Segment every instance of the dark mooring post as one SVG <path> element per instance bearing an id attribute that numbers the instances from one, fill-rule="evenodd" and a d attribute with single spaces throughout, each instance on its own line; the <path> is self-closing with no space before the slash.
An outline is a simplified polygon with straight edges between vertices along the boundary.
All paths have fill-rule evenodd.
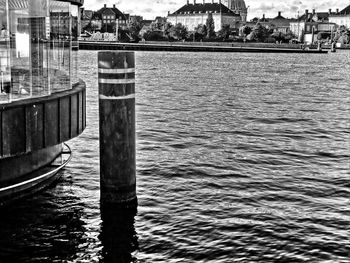
<path id="1" fill-rule="evenodd" d="M 104 51 L 98 53 L 98 74 L 99 90 L 100 144 L 100 175 L 101 197 L 101 206 L 115 206 L 119 208 L 134 208 L 137 206 L 136 187 L 136 159 L 135 126 L 135 63 L 134 52 L 120 52 Z"/>

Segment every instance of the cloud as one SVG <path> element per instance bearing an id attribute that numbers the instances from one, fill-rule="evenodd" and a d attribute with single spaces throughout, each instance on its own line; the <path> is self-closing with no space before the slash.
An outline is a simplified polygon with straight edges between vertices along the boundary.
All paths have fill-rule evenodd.
<path id="1" fill-rule="evenodd" d="M 275 17 L 280 10 L 283 16 L 288 17 L 296 17 L 298 12 L 301 14 L 305 12 L 305 8 L 310 10 L 315 9 L 320 12 L 324 12 L 330 9 L 334 10 L 338 8 L 341 10 L 348 6 L 348 0 L 286 0 L 282 1 L 278 0 L 264 0 L 263 2 L 260 0 L 245 0 L 247 6 L 249 6 L 248 13 L 248 18 L 250 19 L 254 17 L 260 17 L 264 14 L 268 17 Z M 104 3 L 111 7 L 115 3 L 117 8 L 123 12 L 135 15 L 135 14 L 144 16 L 147 19 L 151 19 L 157 16 L 167 16 L 168 11 L 173 12 L 175 11 L 185 4 L 186 4 L 186 0 L 129 0 L 85 0 L 85 9 L 97 10 L 103 7 Z M 211 2 L 213 0 L 204 0 L 207 2 Z M 201 0 L 197 0 L 198 3 L 203 1 Z M 215 0 L 217 3 L 219 0 Z"/>

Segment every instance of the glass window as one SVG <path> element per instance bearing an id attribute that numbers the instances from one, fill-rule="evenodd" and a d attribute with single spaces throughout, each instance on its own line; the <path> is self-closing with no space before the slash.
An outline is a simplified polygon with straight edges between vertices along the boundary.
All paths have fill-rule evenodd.
<path id="1" fill-rule="evenodd" d="M 11 37 L 11 69 L 12 93 L 13 99 L 21 99 L 30 96 L 41 96 L 49 93 L 49 75 L 48 70 L 49 66 L 48 61 L 49 41 L 49 37 L 46 33 L 48 12 L 48 0 L 36 0 L 32 1 L 26 0 L 8 0 L 9 4 L 9 29 Z"/>
<path id="2" fill-rule="evenodd" d="M 70 11 L 71 10 L 72 31 L 72 41 L 71 68 L 71 79 L 72 83 L 75 83 L 79 81 L 78 72 L 78 53 L 79 47 L 78 38 L 80 34 L 81 29 L 80 28 L 80 22 L 79 24 L 80 18 L 80 14 L 78 6 L 71 5 Z"/>
<path id="3" fill-rule="evenodd" d="M 71 27 L 70 4 L 66 2 L 56 1 L 50 1 L 50 11 L 51 31 L 50 69 L 52 91 L 55 92 L 68 89 L 71 87 L 71 83 L 70 79 L 71 73 L 71 60 L 70 62 L 71 54 Z"/>
<path id="4" fill-rule="evenodd" d="M 7 11 L 8 9 L 8 1 L 0 1 L 0 59 L 0 102 L 10 100 L 11 81 L 10 58 L 10 43 L 9 22 L 9 15 Z"/>
<path id="5" fill-rule="evenodd" d="M 78 7 L 67 2 L 52 0 L 0 0 L 0 102 L 22 99 L 34 96 L 44 96 L 56 92 L 72 88 L 71 82 L 78 82 L 77 67 L 78 69 L 77 52 L 72 52 L 72 46 L 78 47 L 78 38 L 80 31 L 80 13 Z"/>

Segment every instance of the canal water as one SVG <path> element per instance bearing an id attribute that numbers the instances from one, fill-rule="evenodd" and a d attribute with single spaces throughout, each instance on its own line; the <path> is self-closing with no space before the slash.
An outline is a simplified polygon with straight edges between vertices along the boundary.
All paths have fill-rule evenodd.
<path id="1" fill-rule="evenodd" d="M 137 52 L 137 186 L 139 205 L 137 214 L 113 214 L 102 220 L 99 205 L 98 112 L 96 65 L 97 51 L 80 51 L 80 76 L 87 82 L 87 128 L 83 135 L 69 142 L 75 157 L 65 170 L 60 182 L 46 192 L 1 211 L 0 222 L 0 262 L 268 262 L 350 262 L 350 200 L 350 52 L 343 51 L 333 54 L 249 54 Z"/>

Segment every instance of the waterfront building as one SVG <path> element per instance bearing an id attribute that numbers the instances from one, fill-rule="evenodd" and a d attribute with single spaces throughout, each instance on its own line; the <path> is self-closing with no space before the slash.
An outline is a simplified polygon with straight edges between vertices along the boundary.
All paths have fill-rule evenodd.
<path id="1" fill-rule="evenodd" d="M 187 0 L 187 4 L 186 4 L 172 14 L 168 14 L 167 21 L 174 25 L 180 23 L 186 27 L 187 27 L 188 31 L 194 31 L 197 26 L 201 24 L 206 24 L 209 14 L 211 14 L 214 22 L 214 29 L 216 32 L 221 30 L 223 27 L 223 25 L 229 25 L 230 28 L 237 29 L 239 28 L 241 20 L 240 14 L 236 13 L 221 3 L 221 0 L 217 4 L 213 1 L 209 3 L 205 3 L 205 1 L 198 3 L 194 0 L 193 3 L 189 3 L 189 0 Z"/>
<path id="2" fill-rule="evenodd" d="M 271 20 L 271 25 L 272 23 L 274 32 L 280 32 L 286 34 L 290 32 L 290 23 L 296 21 L 296 19 L 292 19 L 286 18 L 281 15 L 281 11 L 279 11 L 277 16 Z"/>
<path id="3" fill-rule="evenodd" d="M 332 13 L 329 17 L 329 22 L 337 24 L 339 26 L 344 26 L 348 29 L 350 29 L 350 5 L 348 6 L 339 12 L 338 8 L 336 13 Z"/>
<path id="4" fill-rule="evenodd" d="M 57 173 L 66 163 L 69 158 L 69 151 L 64 149 L 62 143 L 81 134 L 85 127 L 85 85 L 79 78 L 77 74 L 78 67 L 77 52 L 72 51 L 74 41 L 77 37 L 78 28 L 80 23 L 79 8 L 82 4 L 83 0 L 1 0 L 0 5 L 0 26 L 1 30 L 0 39 L 0 205 L 9 201 L 39 190 L 51 183 L 58 177 Z"/>
<path id="5" fill-rule="evenodd" d="M 286 34 L 291 31 L 290 30 L 290 23 L 296 20 L 283 17 L 281 11 L 279 11 L 277 16 L 273 18 L 266 18 L 264 13 L 262 17 L 263 18 L 256 18 L 252 19 L 252 21 L 246 23 L 247 26 L 253 27 L 258 23 L 268 29 L 273 31 L 274 32 L 280 32 Z"/>
<path id="6" fill-rule="evenodd" d="M 296 36 L 299 41 L 309 43 L 314 43 L 317 39 L 317 33 L 322 32 L 331 32 L 336 30 L 337 26 L 335 23 L 329 21 L 329 17 L 334 14 L 330 8 L 328 12 L 316 12 L 315 9 L 310 14 L 308 10 L 305 10 L 305 13 L 296 20 L 290 23 L 290 29 L 292 33 Z"/>
<path id="7" fill-rule="evenodd" d="M 129 14 L 125 14 L 118 9 L 114 3 L 113 7 L 109 7 L 105 4 L 104 3 L 104 7 L 93 13 L 91 20 L 91 23 L 93 26 L 94 31 L 98 30 L 103 32 L 116 33 L 117 28 L 124 28 L 126 27 L 129 20 Z"/>
<path id="8" fill-rule="evenodd" d="M 258 23 L 264 27 L 268 29 L 271 29 L 271 24 L 270 19 L 269 19 L 265 17 L 265 14 L 263 14 L 262 18 L 261 18 L 256 22 Z"/>

